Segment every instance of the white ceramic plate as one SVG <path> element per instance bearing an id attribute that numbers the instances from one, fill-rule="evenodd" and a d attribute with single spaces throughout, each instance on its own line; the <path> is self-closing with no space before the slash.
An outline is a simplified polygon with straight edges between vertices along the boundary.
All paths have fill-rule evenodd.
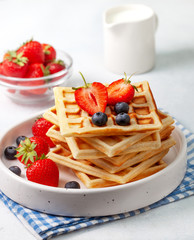
<path id="1" fill-rule="evenodd" d="M 32 136 L 31 127 L 35 119 L 41 114 L 38 114 L 33 117 L 28 119 L 25 121 L 18 124 L 5 133 L 1 140 L 0 147 L 0 188 L 9 198 L 22 205 L 32 209 L 51 214 L 67 216 L 100 216 L 116 214 L 134 210 L 147 206 L 163 198 L 173 191 L 180 183 L 185 175 L 186 167 L 186 141 L 184 135 L 177 126 L 173 132 L 173 136 L 177 143 L 163 159 L 170 165 L 161 171 L 151 176 L 141 180 L 119 186 L 105 188 L 91 189 L 85 189 L 81 182 L 81 189 L 65 189 L 64 185 L 66 181 L 73 180 L 79 181 L 72 173 L 72 172 L 64 167 L 60 167 L 60 183 L 58 188 L 50 187 L 34 183 L 27 180 L 25 176 L 25 170 L 22 164 L 16 160 L 9 161 L 4 158 L 4 150 L 6 146 L 15 145 L 15 140 L 19 135 Z M 17 176 L 8 169 L 12 165 L 19 165 L 22 169 L 22 173 L 21 177 Z"/>

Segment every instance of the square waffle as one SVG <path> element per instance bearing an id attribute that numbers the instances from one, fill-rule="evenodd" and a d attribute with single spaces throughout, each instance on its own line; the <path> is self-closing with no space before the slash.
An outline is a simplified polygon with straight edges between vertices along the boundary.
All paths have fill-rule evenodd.
<path id="1" fill-rule="evenodd" d="M 73 171 L 78 178 L 82 181 L 87 188 L 97 188 L 108 187 L 118 185 L 118 184 L 112 181 L 108 181 L 100 178 L 89 175 L 85 174 L 87 173 L 80 172 L 76 170 L 73 170 Z M 131 180 L 132 181 L 130 182 L 139 180 L 152 175 L 158 172 L 166 167 L 168 165 L 162 160 L 159 161 L 159 162 L 147 169 L 136 177 Z M 133 167 L 129 168 L 132 169 L 132 168 Z"/>
<path id="2" fill-rule="evenodd" d="M 89 158 L 95 158 L 107 156 L 112 157 L 116 155 L 125 155 L 129 153 L 145 150 L 143 151 L 159 148 L 161 144 L 160 136 L 158 132 L 139 133 L 135 135 L 127 136 L 111 136 L 105 137 L 79 138 L 72 138 L 74 137 L 66 138 L 60 135 L 60 129 L 58 126 L 58 121 L 56 113 L 56 108 L 52 107 L 46 111 L 43 115 L 43 117 L 54 124 L 56 124 L 50 128 L 47 134 L 53 141 L 57 145 L 63 145 L 68 143 L 73 155 L 77 159 L 83 159 L 86 155 Z M 167 138 L 169 135 L 168 130 L 172 131 L 174 127 L 170 126 L 174 121 L 172 117 L 159 111 L 159 115 L 162 120 L 162 128 L 160 131 L 160 135 L 164 136 L 165 132 Z M 115 157 L 115 163 L 120 164 L 122 157 L 118 156 L 119 157 Z M 89 144 L 84 144 L 83 141 L 87 143 Z M 164 133 L 162 132 L 166 129 Z M 125 160 L 125 158 L 122 159 Z"/>
<path id="3" fill-rule="evenodd" d="M 83 172 L 89 175 L 104 179 L 105 180 L 112 181 L 121 184 L 127 183 L 150 167 L 152 166 L 159 161 L 167 154 L 168 150 L 168 149 L 164 150 L 157 154 L 143 161 L 138 164 L 131 170 L 131 168 L 127 168 L 117 173 L 110 173 L 103 169 L 95 165 L 86 159 L 87 160 L 82 160 L 74 159 L 70 151 L 66 149 L 61 146 L 59 146 L 53 150 L 49 152 L 48 157 L 52 160 L 57 163 L 78 171 Z"/>
<path id="4" fill-rule="evenodd" d="M 115 166 L 114 163 L 114 159 L 110 159 L 113 161 L 107 161 L 107 159 L 105 158 L 93 159 L 89 159 L 90 162 L 103 169 L 110 173 L 116 173 L 121 171 L 127 168 L 137 164 L 144 161 L 149 158 L 161 152 L 166 149 L 168 149 L 174 145 L 175 143 L 175 142 L 172 137 L 170 137 L 167 139 L 162 141 L 161 147 L 157 149 L 150 151 L 142 151 L 138 153 L 132 157 L 127 159 L 124 163 L 119 166 Z"/>
<path id="5" fill-rule="evenodd" d="M 55 102 L 60 130 L 62 136 L 67 137 L 82 137 L 103 136 L 124 135 L 128 135 L 133 133 L 150 131 L 159 130 L 162 124 L 160 118 L 157 113 L 157 108 L 151 91 L 149 85 L 147 81 L 142 82 L 133 84 L 138 88 L 138 93 L 136 90 L 133 100 L 130 102 L 129 107 L 130 125 L 126 126 L 120 126 L 115 123 L 115 119 L 116 115 L 114 111 L 112 106 L 107 106 L 105 111 L 108 117 L 108 120 L 105 126 L 98 127 L 93 124 L 91 118 L 88 113 L 81 109 L 78 105 L 75 100 L 75 92 L 72 88 L 64 87 L 54 87 Z"/>
<path id="6" fill-rule="evenodd" d="M 79 159 L 85 159 L 87 155 L 88 160 L 89 159 L 94 159 L 104 157 L 109 157 L 104 153 L 91 146 L 91 145 L 79 138 L 75 137 L 70 137 L 66 138 L 62 136 L 61 137 L 60 131 L 58 126 L 54 125 L 47 131 L 47 136 L 50 137 L 55 144 L 64 146 L 68 145 L 71 151 L 74 158 Z M 123 161 L 128 155 L 131 155 L 128 153 L 136 153 L 139 151 L 143 151 L 160 148 L 159 147 L 161 146 L 161 141 L 159 132 L 155 132 L 157 133 L 152 133 L 151 135 L 146 137 L 140 141 L 129 147 L 123 151 L 119 153 L 117 157 L 116 156 L 117 161 L 119 157 L 121 160 L 123 157 Z M 134 136 L 128 136 L 130 142 L 130 138 Z M 114 156 L 111 157 L 114 158 Z"/>
<path id="7" fill-rule="evenodd" d="M 175 127 L 171 126 L 174 122 L 173 118 L 170 116 L 161 112 L 162 111 L 158 111 L 158 114 L 160 118 L 162 123 L 162 127 L 159 131 L 151 132 L 151 134 L 148 133 L 150 132 L 143 133 L 139 133 L 135 134 L 132 138 L 129 138 L 129 136 L 107 136 L 97 137 L 85 138 L 81 137 L 81 139 L 100 151 L 105 153 L 107 156 L 111 157 L 120 154 L 125 151 L 125 153 L 133 152 L 141 149 L 142 151 L 144 150 L 155 149 L 159 147 L 160 147 L 161 141 L 159 138 L 158 133 L 163 134 L 163 138 L 164 136 L 164 130 L 166 130 L 166 135 L 168 135 L 168 130 L 173 130 L 174 128 Z M 138 139 L 137 141 L 137 145 L 133 144 L 136 143 L 136 139 Z M 142 134 L 145 134 L 143 138 Z M 149 134 L 149 135 L 146 136 L 146 134 Z M 138 150 L 137 148 L 138 145 Z"/>
<path id="8" fill-rule="evenodd" d="M 74 158 L 81 159 L 86 157 L 84 156 L 88 156 L 88 158 L 97 158 L 97 156 L 101 157 L 105 155 L 112 157 L 116 155 L 121 155 L 142 150 L 149 150 L 159 148 L 161 144 L 160 136 L 158 131 L 154 132 L 138 133 L 134 135 L 122 136 L 109 136 L 107 137 L 103 136 L 88 138 L 75 138 L 71 137 L 67 138 L 63 137 L 60 133 L 60 129 L 58 126 L 58 121 L 56 113 L 56 108 L 52 107 L 46 111 L 43 115 L 43 117 L 54 124 L 56 124 L 48 131 L 47 135 L 52 138 L 55 143 L 58 144 L 65 142 L 67 142 L 73 154 Z M 162 127 L 165 127 L 173 123 L 173 119 L 168 115 L 158 112 L 162 117 Z M 81 139 L 89 144 L 85 146 L 81 140 Z M 101 154 L 97 151 L 93 149 L 100 150 Z M 88 153 L 86 150 L 88 147 Z M 93 148 L 92 150 L 91 145 Z"/>

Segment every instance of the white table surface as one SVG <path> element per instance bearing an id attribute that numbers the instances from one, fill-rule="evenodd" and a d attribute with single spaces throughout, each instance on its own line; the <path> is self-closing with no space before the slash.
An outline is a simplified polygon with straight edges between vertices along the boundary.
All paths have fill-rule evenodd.
<path id="1" fill-rule="evenodd" d="M 47 42 L 57 47 L 66 51 L 73 57 L 74 63 L 74 74 L 64 86 L 77 86 L 82 85 L 81 78 L 77 71 L 81 71 L 89 82 L 95 81 L 110 82 L 121 77 L 112 73 L 105 69 L 103 62 L 103 38 L 102 15 L 104 10 L 110 7 L 131 2 L 126 0 L 74 0 L 70 1 L 54 0 L 14 1 L 0 0 L 0 52 L 15 48 L 19 45 L 32 37 L 41 42 Z M 161 107 L 177 118 L 185 127 L 194 132 L 194 34 L 194 16 L 193 12 L 194 8 L 194 0 L 189 0 L 185 1 L 179 0 L 164 1 L 145 0 L 137 2 L 146 4 L 152 7 L 158 15 L 159 21 L 158 29 L 156 35 L 156 67 L 151 71 L 141 75 L 137 75 L 132 78 L 132 82 L 148 80 L 150 84 L 158 106 Z M 137 216 L 85 229 L 55 238 L 56 240 L 69 239 L 94 239 L 167 239 L 189 239 L 194 239 L 194 196 L 189 198 L 154 209 Z M 0 127 L 0 134 L 17 122 L 21 121 L 30 115 L 36 112 L 54 105 L 54 103 L 50 103 L 43 106 L 28 106 L 18 105 L 13 102 L 4 95 L 1 87 L 0 90 L 0 106 L 1 110 Z M 35 240 L 35 238 L 0 201 L 0 240 Z"/>

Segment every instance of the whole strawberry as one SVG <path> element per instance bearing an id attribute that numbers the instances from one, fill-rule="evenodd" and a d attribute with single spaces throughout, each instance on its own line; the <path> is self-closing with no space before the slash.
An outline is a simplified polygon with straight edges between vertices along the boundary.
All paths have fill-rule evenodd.
<path id="1" fill-rule="evenodd" d="M 1 61 L 0 66 L 0 75 L 4 75 L 3 63 Z"/>
<path id="2" fill-rule="evenodd" d="M 14 77 L 23 78 L 25 75 L 27 71 L 28 67 L 28 59 L 22 54 L 24 53 L 17 53 L 14 51 L 9 51 L 4 58 L 2 66 L 3 68 L 4 75 L 11 76 L 9 77 Z"/>
<path id="3" fill-rule="evenodd" d="M 44 54 L 44 63 L 46 64 L 55 60 L 56 58 L 56 50 L 51 45 L 43 43 L 42 46 Z"/>
<path id="4" fill-rule="evenodd" d="M 45 140 L 40 137 L 29 137 L 31 138 L 27 138 L 23 141 L 21 141 L 17 149 L 16 148 L 17 152 L 16 156 L 19 161 L 25 165 L 31 164 L 37 160 L 39 158 L 40 158 L 48 153 L 50 149 L 48 144 Z"/>
<path id="5" fill-rule="evenodd" d="M 31 166 L 27 168 L 26 175 L 28 180 L 33 182 L 49 186 L 57 187 L 59 182 L 59 171 L 57 166 L 56 163 L 51 160 L 47 158 L 45 159 L 41 159 L 32 164 Z"/>
<path id="6" fill-rule="evenodd" d="M 32 132 L 34 136 L 37 136 L 42 138 L 48 143 L 51 148 L 55 146 L 55 145 L 52 141 L 46 134 L 49 129 L 50 128 L 54 125 L 53 124 L 45 119 L 46 118 L 39 118 L 39 119 L 35 121 L 35 122 L 32 126 Z"/>
<path id="7" fill-rule="evenodd" d="M 47 88 L 44 88 L 45 81 L 43 80 L 34 80 L 36 81 L 32 81 L 20 82 L 19 85 L 21 86 L 25 86 L 30 87 L 28 86 L 33 87 L 31 86 L 36 87 L 38 87 L 34 89 L 20 90 L 20 94 L 25 95 L 33 94 L 34 95 L 40 95 L 44 94 L 47 90 Z"/>
<path id="8" fill-rule="evenodd" d="M 125 78 L 120 79 L 111 83 L 107 88 L 108 94 L 108 104 L 110 105 L 114 105 L 119 102 L 124 102 L 128 103 L 133 99 L 135 92 L 137 89 L 135 86 L 131 85 L 131 83 L 130 79 L 132 75 L 128 78 L 127 77 L 126 73 L 124 73 L 125 77 Z"/>
<path id="9" fill-rule="evenodd" d="M 21 90 L 20 93 L 24 95 L 29 95 L 29 93 L 32 94 L 39 95 L 44 94 L 47 90 L 47 88 L 44 88 L 45 80 L 41 79 L 40 80 L 30 81 L 20 82 L 19 86 L 31 86 L 32 88 L 27 90 Z M 49 74 L 48 73 L 48 72 L 44 65 L 41 63 L 34 63 L 29 65 L 28 70 L 25 76 L 25 78 L 38 78 L 43 77 Z M 33 87 L 37 87 L 35 86 L 40 86 L 40 88 L 37 88 L 33 89 Z"/>
<path id="10" fill-rule="evenodd" d="M 25 76 L 27 78 L 37 78 L 45 76 L 47 76 L 49 73 L 47 69 L 42 63 L 33 63 L 29 65 L 28 70 Z"/>
<path id="11" fill-rule="evenodd" d="M 44 63 L 44 54 L 43 49 L 41 44 L 37 41 L 30 40 L 22 45 L 17 51 L 17 53 L 23 53 L 23 56 L 27 57 L 29 59 L 29 63 Z"/>
<path id="12" fill-rule="evenodd" d="M 75 91 L 75 99 L 77 103 L 83 110 L 87 112 L 91 115 L 98 112 L 105 112 L 105 111 L 107 104 L 108 95 L 107 93 L 107 89 L 102 83 L 98 82 L 94 82 L 91 84 L 87 84 L 84 77 L 83 77 L 82 73 L 80 73 L 84 81 L 85 85 L 84 87 L 76 88 L 72 88 L 77 91 Z"/>
<path id="13" fill-rule="evenodd" d="M 52 74 L 56 73 L 66 68 L 64 62 L 61 60 L 57 60 L 52 62 L 48 64 L 47 65 L 48 69 L 51 75 Z"/>

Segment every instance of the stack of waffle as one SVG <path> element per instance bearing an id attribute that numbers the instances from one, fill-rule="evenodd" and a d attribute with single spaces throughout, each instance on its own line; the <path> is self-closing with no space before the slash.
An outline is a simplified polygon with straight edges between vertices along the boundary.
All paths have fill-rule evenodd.
<path id="1" fill-rule="evenodd" d="M 99 127 L 94 125 L 91 120 L 91 116 L 79 107 L 75 100 L 74 92 L 73 88 L 61 87 L 54 88 L 55 100 L 55 106 L 49 109 L 44 113 L 43 117 L 54 124 L 48 131 L 47 134 L 52 140 L 56 144 L 56 148 L 52 149 L 49 154 L 49 158 L 59 164 L 69 167 L 84 184 L 88 188 L 106 187 L 123 184 L 141 179 L 151 175 L 163 169 L 167 165 L 163 159 L 175 142 L 171 135 L 174 128 L 172 117 L 159 111 L 158 111 L 151 91 L 148 82 L 144 81 L 139 83 L 134 84 L 138 90 L 129 105 L 130 126 L 120 126 L 116 124 L 115 119 L 116 115 L 112 106 L 106 106 L 106 113 L 108 117 L 107 125 Z"/>

